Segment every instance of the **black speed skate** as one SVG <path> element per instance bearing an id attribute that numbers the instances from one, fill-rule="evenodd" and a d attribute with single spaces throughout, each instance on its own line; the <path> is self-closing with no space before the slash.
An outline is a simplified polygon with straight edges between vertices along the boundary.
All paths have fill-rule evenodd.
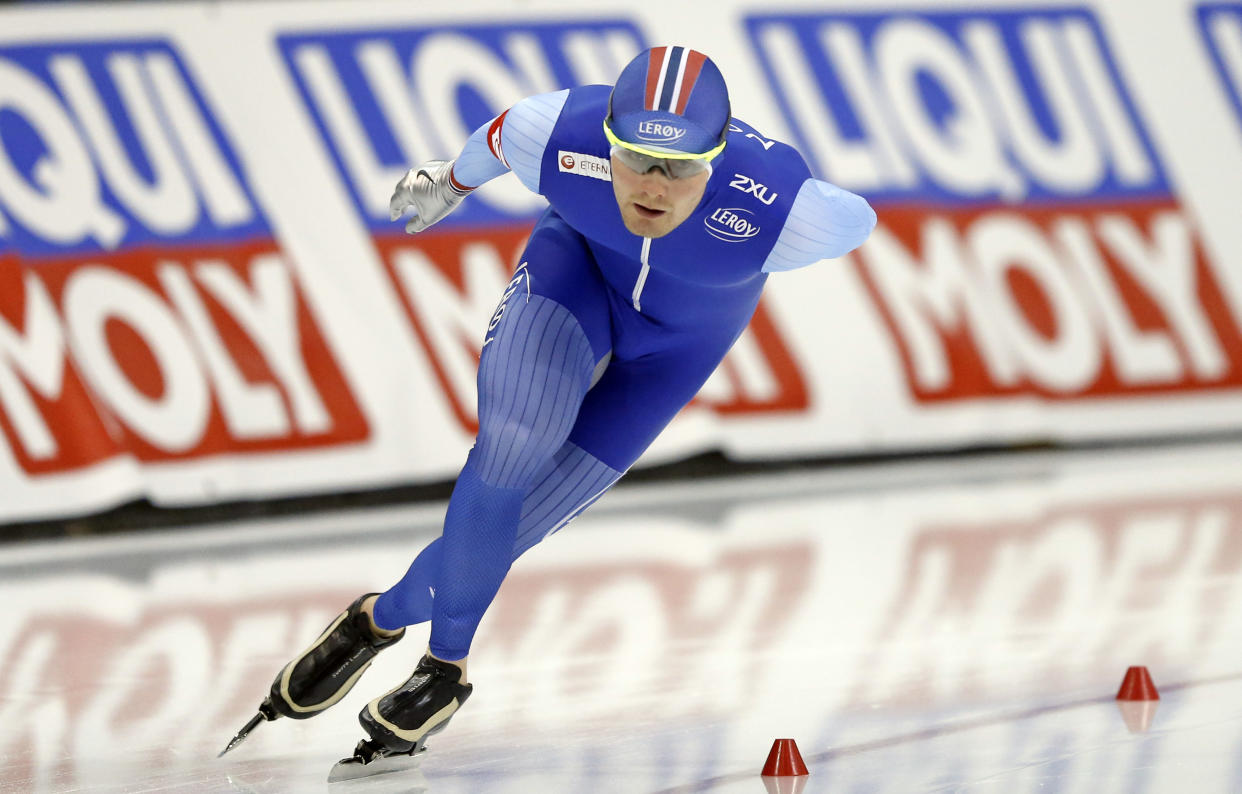
<path id="1" fill-rule="evenodd" d="M 283 715 L 294 719 L 305 719 L 315 716 L 336 703 L 346 695 L 379 652 L 404 637 L 404 629 L 390 637 L 379 637 L 372 631 L 370 618 L 362 611 L 362 604 L 376 593 L 368 593 L 361 596 L 331 622 L 310 646 L 286 665 L 272 683 L 268 697 L 260 704 L 257 715 L 247 724 L 220 754 L 226 753 L 238 745 L 262 721 L 272 721 Z"/>
<path id="2" fill-rule="evenodd" d="M 417 765 L 427 737 L 444 729 L 452 716 L 472 693 L 472 685 L 459 683 L 462 671 L 456 665 L 424 655 L 411 675 L 403 684 L 369 703 L 359 714 L 359 722 L 370 737 L 359 742 L 353 756 L 338 762 L 329 775 L 329 782 L 333 782 L 408 768 Z"/>

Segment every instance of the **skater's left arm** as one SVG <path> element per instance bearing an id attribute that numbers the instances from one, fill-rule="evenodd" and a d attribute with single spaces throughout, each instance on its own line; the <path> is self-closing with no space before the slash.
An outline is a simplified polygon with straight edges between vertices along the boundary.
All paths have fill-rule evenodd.
<path id="1" fill-rule="evenodd" d="M 486 182 L 511 171 L 533 192 L 539 192 L 539 180 L 543 154 L 569 92 L 563 90 L 526 98 L 475 130 L 456 159 L 427 161 L 409 170 L 398 184 L 390 201 L 391 219 L 395 221 L 411 208 L 415 214 L 406 225 L 406 232 L 420 232 L 449 214 L 469 193 Z"/>
<path id="2" fill-rule="evenodd" d="M 856 248 L 866 240 L 877 222 L 876 214 L 864 198 L 822 180 L 807 178 L 800 187 L 778 239 L 763 266 L 763 272 L 775 272 L 791 270 L 812 264 L 820 260 L 838 257 Z"/>

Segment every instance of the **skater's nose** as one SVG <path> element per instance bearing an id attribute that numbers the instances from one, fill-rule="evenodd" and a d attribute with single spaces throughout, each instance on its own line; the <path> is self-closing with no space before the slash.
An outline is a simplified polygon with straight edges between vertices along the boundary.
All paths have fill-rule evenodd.
<path id="1" fill-rule="evenodd" d="M 647 195 L 653 197 L 663 197 L 667 194 L 670 183 L 670 179 L 661 169 L 653 167 L 640 176 L 639 185 L 642 192 Z"/>

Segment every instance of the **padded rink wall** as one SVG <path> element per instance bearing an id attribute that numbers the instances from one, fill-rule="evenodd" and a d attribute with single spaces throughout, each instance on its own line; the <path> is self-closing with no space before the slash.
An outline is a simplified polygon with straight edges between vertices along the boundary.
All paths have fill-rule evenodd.
<path id="1" fill-rule="evenodd" d="M 0 522 L 83 514 L 144 495 L 167 506 L 337 491 L 453 477 L 474 435 L 474 356 L 542 203 L 509 175 L 485 187 L 434 230 L 413 238 L 387 219 L 388 193 L 408 165 L 453 154 L 472 130 L 524 95 L 611 79 L 638 48 L 673 41 L 708 51 L 730 80 L 735 113 L 768 136 L 796 144 L 819 176 L 868 197 L 881 218 L 872 239 L 854 254 L 771 279 L 754 322 L 704 391 L 643 460 L 650 463 L 714 448 L 750 460 L 1052 441 L 1065 443 L 1236 432 L 1242 414 L 1242 4 L 1181 2 L 992 3 L 985 12 L 930 2 L 893 4 L 881 13 L 862 3 L 684 3 L 467 2 L 455 4 L 348 2 L 196 3 L 0 8 Z M 735 214 L 763 196 L 739 173 L 712 199 Z"/>

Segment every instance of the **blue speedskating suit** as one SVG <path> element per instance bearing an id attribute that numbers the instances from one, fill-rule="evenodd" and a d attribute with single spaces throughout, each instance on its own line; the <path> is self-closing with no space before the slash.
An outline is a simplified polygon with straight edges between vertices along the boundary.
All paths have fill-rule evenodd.
<path id="1" fill-rule="evenodd" d="M 750 321 L 768 274 L 843 255 L 863 242 L 875 224 L 875 214 L 862 198 L 811 177 L 803 158 L 791 146 L 767 139 L 735 119 L 697 209 L 671 233 L 656 239 L 638 237 L 625 228 L 610 182 L 609 147 L 602 125 L 611 88 L 588 86 L 527 98 L 476 132 L 456 161 L 452 177 L 460 184 L 474 187 L 509 170 L 550 205 L 532 232 L 519 266 L 486 333 L 478 376 L 480 432 L 450 499 L 443 536 L 424 550 L 401 581 L 377 600 L 374 619 L 384 629 L 432 620 L 431 652 L 444 660 L 465 657 L 477 625 L 515 558 L 587 507 L 620 477 L 700 388 Z"/>

